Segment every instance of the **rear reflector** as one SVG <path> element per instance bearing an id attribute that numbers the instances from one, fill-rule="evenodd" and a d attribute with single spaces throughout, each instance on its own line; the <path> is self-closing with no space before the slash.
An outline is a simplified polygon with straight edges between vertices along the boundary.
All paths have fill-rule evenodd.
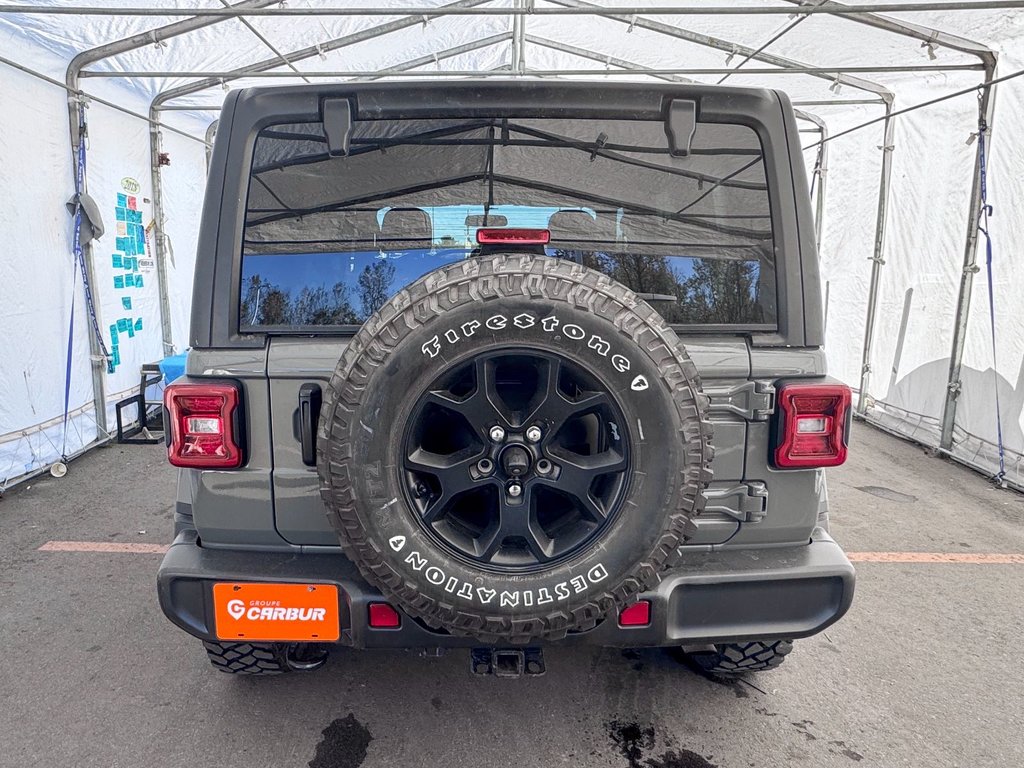
<path id="1" fill-rule="evenodd" d="M 642 600 L 623 609 L 620 614 L 619 619 L 619 626 L 626 627 L 649 626 L 650 622 L 650 602 L 646 600 Z"/>
<path id="2" fill-rule="evenodd" d="M 842 465 L 846 460 L 851 399 L 851 390 L 843 384 L 785 384 L 778 391 L 779 409 L 774 463 L 777 468 L 816 468 Z"/>
<path id="3" fill-rule="evenodd" d="M 169 424 L 168 459 L 173 466 L 196 468 L 235 468 L 242 464 L 242 452 L 236 433 L 236 412 L 239 401 L 238 389 L 232 384 L 217 383 L 213 384 L 171 384 L 164 391 L 164 405 Z"/>
<path id="4" fill-rule="evenodd" d="M 546 229 L 502 228 L 482 228 L 477 230 L 476 239 L 478 244 L 505 244 L 528 245 L 540 245 L 547 244 L 550 240 L 550 231 Z"/>
<path id="5" fill-rule="evenodd" d="M 370 603 L 368 606 L 368 623 L 371 628 L 398 628 L 402 622 L 399 613 L 390 604 L 384 603 Z"/>

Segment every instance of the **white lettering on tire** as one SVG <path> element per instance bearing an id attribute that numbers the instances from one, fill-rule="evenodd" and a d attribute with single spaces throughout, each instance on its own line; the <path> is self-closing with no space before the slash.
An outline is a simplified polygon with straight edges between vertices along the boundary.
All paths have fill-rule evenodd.
<path id="1" fill-rule="evenodd" d="M 423 354 L 427 355 L 432 359 L 440 353 L 439 337 L 436 335 L 431 339 L 422 345 L 421 349 Z"/>
<path id="2" fill-rule="evenodd" d="M 414 570 L 418 571 L 422 571 L 427 564 L 426 559 L 421 556 L 419 552 L 415 551 L 411 551 L 405 561 L 406 563 L 411 564 Z"/>
<path id="3" fill-rule="evenodd" d="M 521 312 L 510 319 L 502 314 L 491 315 L 483 324 L 487 329 L 495 331 L 506 329 L 511 325 L 521 329 L 531 328 L 539 324 L 545 332 L 554 334 L 560 329 L 567 339 L 574 341 L 586 341 L 586 347 L 603 358 L 609 358 L 612 368 L 619 373 L 626 373 L 632 369 L 632 364 L 629 358 L 619 353 L 611 354 L 612 342 L 596 334 L 590 334 L 577 323 L 562 324 L 557 316 L 551 315 L 538 320 L 536 316 L 526 312 Z M 465 339 L 471 338 L 482 325 L 479 320 L 470 320 L 455 328 L 449 328 L 440 335 L 436 335 L 422 345 L 421 350 L 424 355 L 432 359 L 440 355 L 442 350 L 442 341 L 450 345 L 454 345 Z M 649 388 L 649 382 L 642 374 L 633 378 L 630 386 L 633 391 L 643 391 Z"/>

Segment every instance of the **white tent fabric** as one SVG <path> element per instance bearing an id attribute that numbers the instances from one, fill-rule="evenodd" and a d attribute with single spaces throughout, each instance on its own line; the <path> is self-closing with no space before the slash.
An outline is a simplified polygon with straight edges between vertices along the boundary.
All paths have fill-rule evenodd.
<path id="1" fill-rule="evenodd" d="M 85 65 L 80 88 L 96 97 L 87 108 L 88 191 L 99 204 L 108 231 L 92 248 L 96 316 L 106 346 L 118 337 L 119 366 L 102 376 L 107 427 L 113 423 L 113 403 L 138 386 L 139 366 L 187 346 L 192 271 L 205 171 L 207 130 L 226 89 L 303 82 L 293 71 L 369 73 L 388 69 L 391 76 L 474 72 L 523 77 L 590 70 L 590 81 L 632 67 L 629 78 L 648 79 L 638 68 L 710 70 L 739 66 L 725 83 L 783 89 L 832 135 L 884 114 L 878 93 L 892 92 L 896 110 L 982 83 L 977 55 L 835 15 L 527 15 L 521 25 L 509 15 L 429 16 L 440 0 L 378 0 L 373 7 L 395 8 L 394 15 L 291 16 L 218 19 L 187 33 L 163 39 L 160 32 L 131 49 Z M 97 426 L 89 314 L 72 255 L 72 220 L 63 205 L 75 191 L 65 78 L 71 60 L 83 51 L 183 21 L 187 16 L 79 16 L 4 12 L 0 17 L 0 122 L 0 474 L 0 487 L 105 438 Z M 833 376 L 859 387 L 883 152 L 891 152 L 892 168 L 865 412 L 870 420 L 934 447 L 939 444 L 970 211 L 979 104 L 971 93 L 895 118 L 893 147 L 884 149 L 881 122 L 829 142 L 822 222 L 822 274 L 827 293 L 827 349 Z M 951 454 L 992 475 L 997 469 L 995 391 L 999 392 L 1008 481 L 1024 486 L 1024 212 L 1024 154 L 1016 148 L 1016 129 L 1024 119 L 1024 77 L 996 85 L 988 185 L 995 258 L 996 361 L 993 357 L 982 237 L 969 314 Z M 960 36 L 998 54 L 998 76 L 1024 68 L 1024 10 L 891 13 L 891 19 Z M 160 149 L 171 161 L 160 170 L 162 218 L 155 212 L 149 123 L 100 103 L 100 98 L 145 117 L 155 99 L 161 107 Z M 106 7 L 225 9 L 221 0 L 111 2 Z M 148 235 L 131 255 L 119 245 L 117 212 L 135 199 L 122 238 L 142 228 Z M 162 236 L 168 305 L 162 312 L 155 239 Z M 863 67 L 928 67 L 932 70 L 859 72 L 835 79 L 839 69 Z M 715 5 L 795 7 L 784 0 L 718 0 Z M 68 336 L 74 299 L 67 428 L 64 423 Z M 274 79 L 229 76 L 236 69 L 259 63 Z M 288 10 L 345 5 L 324 0 L 289 0 Z M 519 0 L 464 1 L 460 4 L 490 8 L 520 6 Z M 832 69 L 815 74 L 789 73 L 778 63 Z M 536 8 L 585 5 L 579 0 L 537 0 Z M 722 74 L 664 75 L 711 83 Z M 754 61 L 743 58 L 784 30 Z M 811 148 L 804 154 L 811 170 L 818 154 Z M 247 5 L 274 9 L 277 4 L 252 0 Z M 39 7 L 69 3 L 30 2 Z"/>

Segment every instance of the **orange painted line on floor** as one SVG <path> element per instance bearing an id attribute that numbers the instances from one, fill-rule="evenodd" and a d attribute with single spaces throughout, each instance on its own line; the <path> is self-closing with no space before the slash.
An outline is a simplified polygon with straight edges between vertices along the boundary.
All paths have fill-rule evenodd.
<path id="1" fill-rule="evenodd" d="M 964 564 L 1024 564 L 1024 554 L 1010 553 L 951 553 L 919 552 L 854 552 L 846 554 L 851 562 L 904 563 L 941 563 Z"/>
<path id="2" fill-rule="evenodd" d="M 39 551 L 58 552 L 120 553 L 139 554 L 165 554 L 170 547 L 166 545 L 147 543 L 86 542 L 82 541 L 49 541 L 38 548 Z"/>

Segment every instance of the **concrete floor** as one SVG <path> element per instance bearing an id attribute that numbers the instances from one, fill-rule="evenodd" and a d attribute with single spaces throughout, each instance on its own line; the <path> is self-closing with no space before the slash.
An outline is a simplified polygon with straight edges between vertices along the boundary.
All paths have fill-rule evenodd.
<path id="1" fill-rule="evenodd" d="M 40 480 L 0 500 L 0 766 L 167 766 L 369 768 L 388 766 L 489 767 L 601 766 L 639 768 L 760 768 L 764 766 L 1024 766 L 1024 654 L 1021 597 L 1024 592 L 1024 565 L 861 563 L 855 604 L 846 618 L 825 634 L 801 642 L 780 670 L 751 677 L 749 683 L 719 684 L 697 676 L 661 652 L 625 653 L 613 650 L 549 650 L 546 676 L 515 681 L 472 679 L 463 652 L 436 658 L 393 652 L 339 652 L 320 673 L 264 679 L 233 678 L 210 669 L 198 643 L 166 622 L 157 605 L 153 580 L 160 555 L 39 552 L 46 540 L 169 542 L 174 475 L 159 446 L 117 446 L 93 452 L 74 464 L 67 478 Z M 851 462 L 830 474 L 834 535 L 850 552 L 905 551 L 972 553 L 1024 553 L 1024 496 L 994 490 L 983 478 L 872 429 L 857 426 Z"/>

